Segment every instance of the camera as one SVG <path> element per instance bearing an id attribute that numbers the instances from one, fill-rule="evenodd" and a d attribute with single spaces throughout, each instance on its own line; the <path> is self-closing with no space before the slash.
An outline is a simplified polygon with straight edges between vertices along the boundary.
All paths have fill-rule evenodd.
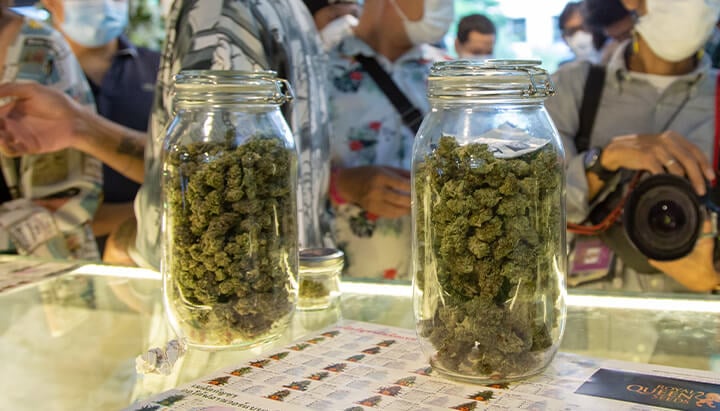
<path id="1" fill-rule="evenodd" d="M 623 210 L 623 225 L 625 233 L 633 246 L 647 258 L 660 261 L 676 260 L 689 254 L 694 248 L 696 242 L 702 233 L 703 224 L 706 218 L 718 210 L 711 200 L 710 187 L 708 186 L 708 194 L 702 197 L 698 196 L 689 182 L 685 178 L 669 174 L 657 174 L 643 179 L 630 193 Z"/>

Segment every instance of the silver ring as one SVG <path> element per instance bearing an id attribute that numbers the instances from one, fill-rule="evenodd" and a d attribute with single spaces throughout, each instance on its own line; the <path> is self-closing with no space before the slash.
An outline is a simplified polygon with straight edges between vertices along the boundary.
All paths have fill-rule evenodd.
<path id="1" fill-rule="evenodd" d="M 675 159 L 671 159 L 667 161 L 663 164 L 666 167 L 672 166 L 671 165 L 676 163 L 676 161 Z"/>

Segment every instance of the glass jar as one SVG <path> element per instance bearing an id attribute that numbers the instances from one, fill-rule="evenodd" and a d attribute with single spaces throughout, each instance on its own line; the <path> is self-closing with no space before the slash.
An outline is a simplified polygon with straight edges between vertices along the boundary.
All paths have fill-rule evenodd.
<path id="1" fill-rule="evenodd" d="M 555 92 L 548 73 L 539 67 L 540 61 L 511 61 L 492 60 L 483 62 L 459 61 L 436 63 L 431 70 L 428 92 L 432 108 L 419 129 L 413 148 L 412 184 L 414 299 L 416 326 L 423 350 L 435 371 L 449 377 L 477 383 L 492 383 L 520 379 L 541 372 L 551 361 L 558 348 L 565 322 L 565 276 L 566 270 L 564 153 L 559 135 L 544 107 L 544 99 Z"/>
<path id="2" fill-rule="evenodd" d="M 250 347 L 275 339 L 284 331 L 294 311 L 297 297 L 298 233 L 296 196 L 297 176 L 297 155 L 292 134 L 280 111 L 280 105 L 292 99 L 290 87 L 273 72 L 187 71 L 175 76 L 175 116 L 168 127 L 163 152 L 163 253 L 162 266 L 165 304 L 170 322 L 176 332 L 191 346 L 207 349 Z"/>
<path id="3" fill-rule="evenodd" d="M 337 303 L 340 296 L 340 276 L 344 263 L 344 252 L 333 248 L 314 248 L 300 250 L 299 291 L 298 310 L 320 310 L 328 308 Z"/>

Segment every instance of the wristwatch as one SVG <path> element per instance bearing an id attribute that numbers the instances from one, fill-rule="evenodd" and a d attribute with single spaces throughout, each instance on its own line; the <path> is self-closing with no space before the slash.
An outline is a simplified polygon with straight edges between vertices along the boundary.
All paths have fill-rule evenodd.
<path id="1" fill-rule="evenodd" d="M 584 165 L 586 172 L 591 172 L 595 174 L 601 181 L 606 182 L 615 175 L 615 172 L 607 169 L 603 167 L 600 160 L 602 153 L 602 147 L 593 147 L 588 149 L 584 155 Z"/>

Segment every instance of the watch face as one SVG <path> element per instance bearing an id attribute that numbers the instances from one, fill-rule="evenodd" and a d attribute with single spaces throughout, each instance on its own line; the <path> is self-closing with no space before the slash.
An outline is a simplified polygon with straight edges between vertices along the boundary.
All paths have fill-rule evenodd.
<path id="1" fill-rule="evenodd" d="M 585 153 L 584 162 L 585 169 L 588 170 L 594 167 L 596 164 L 598 160 L 600 155 L 600 150 L 596 147 L 592 147 L 594 148 L 591 148 Z"/>

